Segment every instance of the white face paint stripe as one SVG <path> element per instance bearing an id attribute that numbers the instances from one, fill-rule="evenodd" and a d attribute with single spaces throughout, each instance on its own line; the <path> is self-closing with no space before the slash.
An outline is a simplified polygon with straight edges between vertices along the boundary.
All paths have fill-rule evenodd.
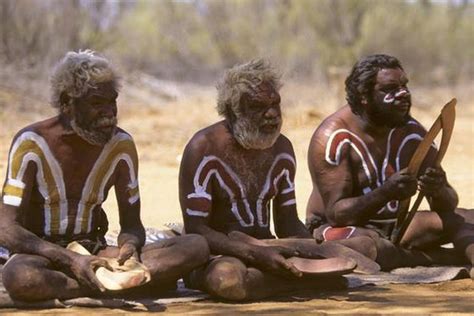
<path id="1" fill-rule="evenodd" d="M 384 97 L 383 102 L 386 103 L 392 103 L 395 99 L 395 97 L 390 94 L 392 93 L 387 93 Z"/>
<path id="2" fill-rule="evenodd" d="M 15 196 L 8 195 L 4 195 L 3 198 L 3 203 L 9 205 L 17 207 L 20 206 L 22 199 L 22 198 Z"/>
<path id="3" fill-rule="evenodd" d="M 386 103 L 390 103 L 394 102 L 395 99 L 400 96 L 406 93 L 408 93 L 408 90 L 404 89 L 403 89 L 399 91 L 396 94 L 392 95 L 392 93 L 387 93 L 384 97 L 383 102 Z"/>
<path id="4" fill-rule="evenodd" d="M 188 207 L 186 210 L 186 213 L 191 216 L 204 217 L 208 217 L 209 215 L 209 213 L 201 211 L 193 210 L 189 209 Z"/>

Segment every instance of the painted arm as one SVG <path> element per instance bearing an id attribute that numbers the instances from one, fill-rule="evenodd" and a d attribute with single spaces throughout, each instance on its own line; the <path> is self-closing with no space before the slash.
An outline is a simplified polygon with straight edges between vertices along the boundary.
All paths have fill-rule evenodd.
<path id="1" fill-rule="evenodd" d="M 278 185 L 278 192 L 273 202 L 273 212 L 275 232 L 279 238 L 312 238 L 310 233 L 298 217 L 296 204 L 295 185 L 296 161 L 292 144 L 285 138 L 284 140 L 285 152 L 289 155 L 277 163 L 283 167 L 277 169 L 281 176 Z"/>
<path id="2" fill-rule="evenodd" d="M 138 252 L 145 243 L 145 230 L 140 218 L 140 201 L 138 177 L 138 155 L 134 144 L 130 140 L 126 153 L 122 155 L 123 159 L 117 164 L 115 182 L 115 189 L 119 213 L 120 232 L 117 241 L 120 249 L 117 261 L 121 264 L 133 255 L 137 256 Z"/>

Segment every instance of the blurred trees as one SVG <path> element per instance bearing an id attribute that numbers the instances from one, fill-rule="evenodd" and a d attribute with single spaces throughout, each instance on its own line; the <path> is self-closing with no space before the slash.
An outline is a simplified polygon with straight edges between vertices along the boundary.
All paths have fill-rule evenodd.
<path id="1" fill-rule="evenodd" d="M 392 1 L 360 0 L 213 0 L 112 1 L 68 0 L 0 0 L 0 63 L 22 67 L 48 67 L 68 50 L 90 48 L 103 52 L 130 69 L 140 70 L 156 76 L 181 80 L 207 80 L 213 78 L 224 68 L 252 58 L 266 57 L 278 62 L 285 71 L 295 77 L 329 80 L 336 69 L 348 69 L 361 56 L 380 52 L 397 55 L 416 81 L 427 84 L 451 83 L 474 78 L 474 4 L 467 0 L 432 1 L 428 0 Z"/>

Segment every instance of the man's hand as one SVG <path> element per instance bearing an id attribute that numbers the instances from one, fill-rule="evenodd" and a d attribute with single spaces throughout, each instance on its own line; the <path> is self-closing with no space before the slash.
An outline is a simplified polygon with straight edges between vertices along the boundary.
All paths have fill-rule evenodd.
<path id="1" fill-rule="evenodd" d="M 394 174 L 385 182 L 383 186 L 386 190 L 387 194 L 391 200 L 404 200 L 412 196 L 416 193 L 417 189 L 417 180 L 415 176 L 409 173 L 408 173 L 406 169 L 403 169 L 398 172 Z"/>
<path id="2" fill-rule="evenodd" d="M 121 247 L 119 251 L 119 254 L 117 258 L 119 265 L 123 265 L 125 261 L 132 257 L 133 255 L 137 260 L 138 258 L 138 253 L 135 245 L 131 243 L 126 243 L 121 246 Z"/>
<path id="3" fill-rule="evenodd" d="M 293 249 L 277 246 L 254 246 L 251 255 L 250 263 L 263 270 L 271 272 L 279 275 L 286 276 L 292 276 L 301 277 L 303 273 L 297 269 L 292 263 L 288 262 L 285 258 L 294 256 L 298 256 L 298 252 Z"/>
<path id="4" fill-rule="evenodd" d="M 103 293 L 106 289 L 97 278 L 95 274 L 95 270 L 100 267 L 103 267 L 110 270 L 113 270 L 106 260 L 92 255 L 81 255 L 77 254 L 74 258 L 70 267 L 71 272 L 74 274 L 77 280 L 80 284 L 89 288 L 93 290 L 99 290 Z"/>
<path id="5" fill-rule="evenodd" d="M 435 168 L 431 167 L 426 169 L 425 173 L 420 177 L 418 183 L 420 191 L 427 197 L 434 197 L 441 192 L 441 191 L 447 184 L 446 172 L 440 167 Z"/>

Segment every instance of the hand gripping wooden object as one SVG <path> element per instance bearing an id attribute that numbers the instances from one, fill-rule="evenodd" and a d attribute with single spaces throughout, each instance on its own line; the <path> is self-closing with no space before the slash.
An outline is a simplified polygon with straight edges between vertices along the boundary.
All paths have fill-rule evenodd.
<path id="1" fill-rule="evenodd" d="M 407 167 L 407 171 L 412 174 L 417 175 L 423 161 L 428 152 L 431 145 L 438 134 L 442 130 L 443 132 L 440 147 L 435 162 L 435 166 L 439 167 L 448 147 L 453 131 L 455 120 L 455 106 L 458 101 L 454 98 L 444 106 L 440 114 L 433 124 L 428 132 L 418 146 Z M 410 198 L 400 201 L 400 208 L 396 226 L 391 235 L 391 239 L 395 244 L 399 244 L 417 211 L 420 204 L 424 196 L 420 191 L 410 211 L 408 212 L 410 204 Z"/>

